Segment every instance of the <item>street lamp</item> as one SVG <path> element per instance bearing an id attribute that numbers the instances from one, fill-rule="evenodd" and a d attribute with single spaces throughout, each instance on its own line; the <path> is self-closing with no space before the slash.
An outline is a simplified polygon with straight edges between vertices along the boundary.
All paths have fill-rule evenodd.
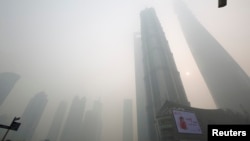
<path id="1" fill-rule="evenodd" d="M 19 127 L 21 124 L 21 123 L 15 121 L 20 120 L 20 117 L 14 117 L 14 118 L 11 123 L 10 126 L 6 126 L 3 128 L 7 128 L 7 130 L 5 134 L 2 139 L 2 141 L 4 141 L 10 129 L 11 130 L 17 131 Z"/>

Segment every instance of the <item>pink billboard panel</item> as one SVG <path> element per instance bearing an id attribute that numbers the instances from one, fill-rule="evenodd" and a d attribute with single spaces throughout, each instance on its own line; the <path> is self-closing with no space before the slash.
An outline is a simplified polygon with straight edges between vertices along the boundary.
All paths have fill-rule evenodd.
<path id="1" fill-rule="evenodd" d="M 202 134 L 201 128 L 195 114 L 193 112 L 189 112 L 183 111 L 173 110 L 173 113 L 177 128 L 179 133 L 185 133 L 198 134 Z"/>

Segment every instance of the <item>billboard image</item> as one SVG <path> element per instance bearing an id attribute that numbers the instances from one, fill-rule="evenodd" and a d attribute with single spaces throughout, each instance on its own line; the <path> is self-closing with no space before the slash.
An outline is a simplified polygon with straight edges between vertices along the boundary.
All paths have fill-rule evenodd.
<path id="1" fill-rule="evenodd" d="M 173 113 L 177 128 L 179 133 L 185 133 L 200 134 L 202 133 L 201 129 L 195 114 L 193 112 L 189 112 L 183 111 L 173 110 Z"/>

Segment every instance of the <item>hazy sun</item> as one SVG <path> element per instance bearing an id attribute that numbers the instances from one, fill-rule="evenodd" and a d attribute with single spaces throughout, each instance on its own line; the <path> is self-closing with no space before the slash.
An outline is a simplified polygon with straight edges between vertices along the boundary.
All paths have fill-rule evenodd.
<path id="1" fill-rule="evenodd" d="M 190 75 L 190 72 L 188 72 L 184 73 L 188 76 Z"/>

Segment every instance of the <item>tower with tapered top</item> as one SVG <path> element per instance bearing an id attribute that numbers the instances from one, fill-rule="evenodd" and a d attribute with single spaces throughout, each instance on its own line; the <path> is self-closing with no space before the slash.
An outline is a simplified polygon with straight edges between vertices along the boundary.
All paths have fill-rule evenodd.
<path id="1" fill-rule="evenodd" d="M 144 104 L 137 103 L 137 108 L 138 116 L 143 115 L 144 111 L 146 111 L 147 129 L 148 136 L 147 140 L 152 141 L 157 141 L 158 138 L 155 127 L 155 118 L 160 109 L 165 103 L 169 101 L 183 105 L 190 106 L 190 104 L 187 98 L 181 79 L 180 74 L 177 69 L 173 56 L 172 52 L 170 50 L 169 45 L 159 21 L 153 8 L 148 8 L 144 10 L 140 13 L 141 21 L 141 50 L 136 51 L 141 51 L 139 55 L 141 54 L 141 58 L 143 66 L 143 81 L 140 81 L 143 85 L 145 89 L 144 95 L 137 91 L 137 102 L 139 102 L 140 97 L 145 97 L 145 107 L 141 106 Z M 139 140 L 144 135 L 138 130 L 139 136 Z M 140 120 L 142 119 L 138 119 L 137 123 L 141 123 Z M 142 127 L 138 127 L 138 129 L 142 129 Z M 136 90 L 139 90 L 138 86 Z"/>
<path id="2" fill-rule="evenodd" d="M 250 115 L 250 103 L 249 105 L 250 97 L 250 82 L 248 76 L 234 59 L 230 55 L 223 47 L 196 18 L 183 2 L 176 0 L 175 5 L 176 12 L 184 35 L 192 54 L 201 73 L 218 108 L 223 109 L 229 109 L 235 112 L 240 113 L 244 115 Z"/>

